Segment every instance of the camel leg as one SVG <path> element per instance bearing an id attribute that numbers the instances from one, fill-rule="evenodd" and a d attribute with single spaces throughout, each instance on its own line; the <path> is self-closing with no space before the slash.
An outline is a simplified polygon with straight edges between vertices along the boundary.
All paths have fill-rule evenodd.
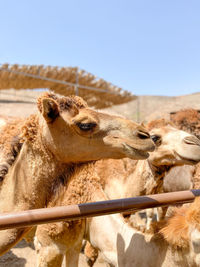
<path id="1" fill-rule="evenodd" d="M 66 262 L 65 266 L 68 267 L 78 267 L 78 265 L 79 255 L 81 250 L 82 244 L 82 240 L 77 244 L 76 245 L 70 244 L 70 248 L 67 249 L 67 246 L 64 245 L 52 240 L 52 242 L 47 245 L 43 245 L 35 236 L 34 243 L 37 255 L 37 267 L 61 267 L 63 260 L 65 254 L 66 256 Z"/>
<path id="2" fill-rule="evenodd" d="M 66 255 L 66 265 L 64 266 L 69 267 L 78 267 L 79 257 L 80 251 L 81 253 L 82 244 L 82 240 L 79 241 L 81 242 L 79 242 L 75 245 L 69 249 L 67 250 Z"/>
<path id="3" fill-rule="evenodd" d="M 31 228 L 16 228 L 18 229 L 14 229 L 4 230 L 0 231 L 0 256 L 7 252 L 9 250 L 19 242 L 27 232 L 31 230 Z"/>
<path id="4" fill-rule="evenodd" d="M 164 219 L 168 209 L 168 207 L 158 207 L 157 210 L 157 221 L 160 221 Z"/>
<path id="5" fill-rule="evenodd" d="M 36 251 L 36 262 L 37 262 L 36 266 L 39 267 L 61 267 L 65 253 L 66 249 L 66 247 L 55 242 L 50 243 L 47 245 L 41 244 L 43 243 L 39 241 L 37 237 L 35 237 L 34 240 L 34 244 Z"/>
<path id="6" fill-rule="evenodd" d="M 45 225 L 41 225 L 37 227 L 36 234 L 34 239 L 34 243 L 37 255 L 37 267 L 61 267 L 64 256 L 66 254 L 66 266 L 69 267 L 74 266 L 78 266 L 78 259 L 82 244 L 85 228 L 85 224 L 84 220 L 81 222 L 62 222 L 49 224 Z"/>
<path id="7" fill-rule="evenodd" d="M 152 220 L 153 222 L 154 214 L 154 208 L 148 208 L 150 209 L 146 209 L 146 217 L 147 215 L 146 224 L 146 228 L 149 230 L 151 226 Z"/>
<path id="8" fill-rule="evenodd" d="M 82 220 L 81 224 L 78 225 L 71 229 L 68 233 L 68 240 L 67 245 L 68 243 L 68 248 L 66 254 L 66 267 L 78 267 L 79 255 L 81 251 L 85 232 L 85 220 Z"/>
<path id="9" fill-rule="evenodd" d="M 94 264 L 98 256 L 98 250 L 91 245 L 89 241 L 87 241 L 84 249 L 84 253 L 87 259 L 87 262 L 90 267 L 92 267 Z"/>

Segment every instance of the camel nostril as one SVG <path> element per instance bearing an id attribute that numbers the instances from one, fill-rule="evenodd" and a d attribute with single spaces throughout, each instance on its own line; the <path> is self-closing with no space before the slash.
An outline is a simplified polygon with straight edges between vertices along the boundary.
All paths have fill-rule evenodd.
<path id="1" fill-rule="evenodd" d="M 183 139 L 183 140 L 186 144 L 193 145 L 199 145 L 200 147 L 200 141 L 197 137 L 193 136 L 188 136 Z"/>
<path id="2" fill-rule="evenodd" d="M 137 136 L 141 139 L 149 139 L 150 137 L 149 133 L 141 131 L 138 131 Z"/>

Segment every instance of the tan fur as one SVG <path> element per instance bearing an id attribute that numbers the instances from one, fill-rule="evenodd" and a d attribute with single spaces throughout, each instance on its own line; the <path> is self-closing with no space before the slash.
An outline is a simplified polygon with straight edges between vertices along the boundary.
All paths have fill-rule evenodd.
<path id="1" fill-rule="evenodd" d="M 140 161 L 134 161 L 129 159 L 115 160 L 110 159 L 98 161 L 96 163 L 87 165 L 86 164 L 82 165 L 78 172 L 73 174 L 67 179 L 67 183 L 60 186 L 58 193 L 53 195 L 52 200 L 49 205 L 50 206 L 70 204 L 80 203 L 90 201 L 97 201 L 101 199 L 96 195 L 101 194 L 101 186 L 103 187 L 109 198 L 129 197 L 144 194 L 154 193 L 158 190 L 162 190 L 162 183 L 159 178 L 163 178 L 166 170 L 165 166 L 154 166 L 150 156 L 150 160 Z M 60 259 L 66 254 L 69 260 L 69 256 L 68 252 L 72 246 L 73 247 L 76 242 L 74 238 L 75 232 L 80 239 L 82 233 L 78 234 L 79 229 L 75 224 L 60 222 L 61 223 L 38 226 L 36 233 L 36 244 L 38 255 L 38 266 L 51 266 L 53 259 L 46 252 L 50 248 L 64 246 L 66 251 L 61 253 L 59 259 Z M 165 143 L 168 141 L 165 139 L 165 135 L 172 132 L 176 136 L 181 132 L 171 127 L 166 124 L 162 133 L 162 127 L 159 132 L 162 136 Z M 162 151 L 162 146 L 160 145 L 154 153 L 160 155 L 158 151 Z M 54 250 L 55 254 L 55 258 L 57 258 L 59 253 L 57 250 Z M 172 166 L 176 164 L 175 157 L 171 164 Z M 182 141 L 182 135 L 180 135 L 180 144 Z M 55 266 L 60 266 L 58 261 Z M 174 152 L 169 150 L 167 154 Z M 166 169 L 169 169 L 169 162 Z M 126 191 L 122 191 L 125 187 Z M 84 219 L 82 223 L 84 227 Z M 177 165 L 179 163 L 177 158 Z M 185 132 L 184 135 L 188 136 Z M 163 157 L 161 152 L 161 158 Z"/>
<path id="2" fill-rule="evenodd" d="M 136 236 L 140 236 L 140 241 L 136 239 L 132 246 L 129 247 L 130 253 L 125 258 L 129 257 L 130 264 L 124 266 L 185 266 L 199 266 L 200 262 L 198 259 L 198 254 L 192 249 L 191 244 L 191 239 L 190 232 L 195 229 L 200 230 L 199 199 L 198 197 L 193 204 L 188 207 L 185 206 L 181 208 L 175 208 L 172 214 L 169 219 L 159 222 L 152 223 L 151 228 L 148 230 L 144 229 L 144 233 L 139 232 L 134 234 Z M 141 240 L 145 240 L 149 233 L 151 234 L 151 242 L 149 243 L 152 247 L 152 251 L 153 252 L 149 253 L 146 247 L 146 241 L 142 242 Z M 195 188 L 199 189 L 199 182 L 200 178 L 198 179 L 200 171 L 198 171 L 200 165 L 198 163 L 196 166 L 196 171 L 194 174 L 194 178 L 196 174 L 196 180 L 194 179 L 196 186 Z M 150 123 L 149 129 L 153 129 L 154 126 L 158 127 L 166 124 L 162 119 L 161 121 Z M 193 119 L 192 121 L 188 120 L 187 123 L 191 123 L 189 132 L 194 133 L 194 126 L 195 125 L 200 125 Z M 181 121 L 185 120 L 185 115 L 187 118 L 187 111 L 185 111 Z M 190 114 L 199 116 L 199 113 L 195 112 L 189 112 L 189 117 Z M 164 258 L 160 263 L 159 256 L 163 254 Z M 185 122 L 183 129 L 187 131 L 186 123 Z M 139 227 L 135 227 L 135 222 L 133 226 L 137 230 L 142 229 Z M 162 240 L 162 235 L 168 243 Z M 115 251 L 115 253 L 119 255 L 119 251 Z M 131 258 L 133 262 L 133 265 L 131 265 Z M 156 249 L 158 249 L 158 254 L 156 253 Z M 199 130 L 195 132 L 195 133 L 199 133 Z M 156 234 L 160 231 L 160 235 Z M 158 255 L 155 259 L 154 255 Z M 111 228 L 109 232 L 111 235 Z M 144 254 L 146 259 L 143 258 Z M 106 242 L 103 239 L 102 242 Z M 133 253 L 137 250 L 135 254 Z"/>
<path id="3" fill-rule="evenodd" d="M 154 150 L 154 145 L 148 133 L 145 128 L 135 123 L 122 118 L 95 111 L 88 108 L 86 103 L 79 97 L 59 97 L 53 94 L 45 93 L 38 100 L 38 113 L 33 115 L 21 122 L 15 124 L 15 127 L 10 129 L 5 126 L 0 132 L 1 136 L 11 135 L 3 144 L 7 150 L 5 143 L 13 138 L 17 134 L 19 143 L 23 143 L 21 149 L 14 155 L 14 159 L 8 173 L 3 180 L 0 190 L 0 211 L 5 212 L 31 209 L 44 207 L 54 192 L 58 191 L 62 201 L 62 191 L 58 184 L 61 182 L 66 186 L 71 178 L 74 169 L 75 173 L 81 161 L 86 162 L 104 158 L 121 158 L 125 157 L 138 158 L 147 158 L 148 152 Z M 23 237 L 28 230 L 24 228 L 22 229 L 6 230 L 0 232 L 0 254 L 4 253 Z M 91 192 L 91 188 L 90 183 L 77 191 L 78 186 L 82 182 L 76 183 L 69 182 L 69 196 L 65 197 L 66 204 L 91 200 L 86 193 Z M 76 227 L 78 223 L 71 223 Z M 17 125 L 20 130 L 18 135 Z M 95 183 L 95 178 L 91 184 Z M 83 191 L 86 195 L 81 195 Z M 55 204 L 59 204 L 59 199 Z M 77 227 L 81 227 L 82 223 Z"/>
<path id="4" fill-rule="evenodd" d="M 173 126 L 175 126 L 175 124 L 174 124 L 170 121 L 163 119 L 155 119 L 157 120 L 153 120 L 149 122 L 146 126 L 149 130 L 151 130 L 155 128 L 159 128 L 170 125 Z"/>
<path id="5" fill-rule="evenodd" d="M 182 208 L 177 208 L 174 212 L 175 214 L 167 221 L 167 225 L 160 230 L 160 233 L 164 235 L 165 240 L 175 247 L 188 247 L 189 243 L 188 242 L 189 238 L 189 234 L 188 232 L 189 228 L 189 224 L 186 217 L 186 208 L 184 207 Z"/>
<path id="6" fill-rule="evenodd" d="M 185 109 L 177 112 L 174 112 L 170 114 L 170 118 L 175 125 L 179 128 L 185 131 L 187 131 L 191 133 L 197 135 L 195 136 L 200 137 L 200 114 L 199 110 L 191 109 Z"/>
<path id="7" fill-rule="evenodd" d="M 193 181 L 192 179 L 193 183 L 193 187 L 196 189 L 199 189 L 200 187 L 200 163 L 196 165 L 195 170 L 193 177 Z"/>
<path id="8" fill-rule="evenodd" d="M 189 246 L 190 238 L 190 229 L 191 227 L 200 230 L 200 197 L 197 197 L 194 202 L 190 206 L 186 207 L 183 207 L 174 209 L 174 214 L 167 220 L 166 225 L 160 231 L 160 232 L 164 237 L 170 245 L 177 247 L 187 247 Z"/>
<path id="9" fill-rule="evenodd" d="M 170 118 L 172 121 L 178 128 L 193 134 L 200 138 L 200 114 L 199 110 L 191 109 L 186 109 L 182 110 L 179 110 L 181 111 L 171 113 Z M 193 187 L 197 189 L 200 188 L 200 163 L 195 166 L 195 168 L 194 173 L 192 177 Z"/>

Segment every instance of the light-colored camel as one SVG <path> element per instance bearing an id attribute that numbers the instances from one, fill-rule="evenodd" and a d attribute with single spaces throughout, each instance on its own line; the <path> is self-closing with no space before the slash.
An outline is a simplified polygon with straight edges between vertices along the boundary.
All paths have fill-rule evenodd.
<path id="1" fill-rule="evenodd" d="M 14 159 L 12 164 L 2 182 L 0 190 L 0 212 L 7 212 L 31 209 L 45 207 L 48 200 L 57 184 L 64 179 L 69 179 L 75 165 L 84 162 L 96 160 L 103 158 L 118 158 L 129 157 L 142 159 L 148 157 L 148 151 L 154 150 L 154 145 L 148 133 L 144 127 L 123 118 L 102 113 L 89 109 L 86 103 L 80 97 L 58 97 L 54 94 L 46 93 L 38 99 L 38 113 L 27 118 L 22 127 L 20 139 L 21 145 L 17 153 L 13 152 Z M 15 229 L 0 231 L 0 255 L 8 250 L 22 238 L 29 228 Z M 1 130 L 2 137 L 1 141 L 8 139 L 10 140 L 16 136 L 7 132 L 7 127 Z M 20 120 L 20 124 L 16 123 L 16 130 L 21 124 Z M 12 128 L 12 133 L 17 131 Z"/>
<path id="2" fill-rule="evenodd" d="M 200 165 L 200 163 L 194 166 L 184 166 L 176 167 L 171 170 L 168 175 L 165 176 L 164 185 L 164 191 L 166 192 L 175 191 L 186 190 L 191 188 L 196 185 L 195 184 L 196 176 L 197 172 L 196 171 Z M 193 134 L 199 138 L 200 136 L 200 112 L 199 110 L 191 109 L 184 109 L 186 110 L 181 110 L 176 112 L 172 112 L 170 113 L 170 117 L 171 121 L 175 124 L 178 129 L 183 130 L 192 134 Z"/>
<path id="3" fill-rule="evenodd" d="M 200 179 L 200 163 L 196 164 L 198 165 L 192 166 L 185 165 L 183 166 L 178 166 L 173 168 L 166 174 L 163 187 L 164 187 L 164 192 L 177 191 L 182 190 L 186 190 L 191 188 L 194 187 L 199 189 Z M 185 110 L 177 112 L 172 114 L 172 118 L 171 118 L 178 128 L 182 129 L 191 133 L 194 134 L 199 137 L 200 121 L 200 115 L 199 111 L 194 110 L 190 109 L 191 110 Z M 97 255 L 88 244 L 86 248 L 89 255 L 93 255 L 94 253 L 94 260 L 97 256 Z M 175 257 L 173 265 L 169 263 L 169 266 L 176 266 L 175 261 Z M 194 266 L 192 265 L 187 265 L 189 264 L 187 261 L 186 266 Z M 145 263 L 144 261 L 144 266 L 146 266 L 147 262 Z M 153 262 L 151 265 L 153 266 Z M 139 262 L 138 265 L 140 265 Z M 193 186 L 192 184 L 193 181 Z M 148 262 L 148 257 L 147 260 Z M 168 266 L 165 262 L 166 265 Z M 162 265 L 157 265 L 160 266 Z"/>
<path id="4" fill-rule="evenodd" d="M 134 161 L 129 159 L 115 160 L 105 160 L 97 162 L 96 165 L 98 166 L 97 170 L 101 180 L 105 180 L 104 191 L 110 199 L 129 197 L 150 194 L 162 193 L 165 177 L 176 168 L 179 173 L 186 169 L 185 175 L 190 176 L 190 179 L 194 171 L 193 166 L 186 166 L 197 164 L 198 160 L 193 162 L 193 144 L 192 139 L 188 138 L 188 133 L 179 130 L 163 119 L 149 122 L 148 128 L 152 137 L 156 140 L 157 144 L 155 151 L 150 156 L 147 160 L 141 161 Z M 86 254 L 92 266 L 98 253 L 87 243 L 86 246 Z M 146 211 L 147 219 L 146 224 L 141 226 L 150 229 L 155 213 L 154 209 L 147 209 Z M 157 220 L 163 219 L 168 207 L 156 209 Z M 176 149 L 185 149 L 185 155 L 190 155 L 190 160 L 184 159 L 178 156 L 180 152 Z M 133 215 L 130 219 L 137 226 L 137 216 Z M 193 141 L 200 146 L 200 142 L 197 138 L 193 136 Z M 95 258 L 91 259 L 90 255 L 95 255 Z M 175 174 L 172 178 L 176 180 Z M 131 162 L 135 162 L 135 165 L 131 164 Z M 199 157 L 199 153 L 195 154 Z M 182 166 L 183 169 L 178 168 Z M 166 192 L 166 187 L 164 191 Z"/>
<path id="5" fill-rule="evenodd" d="M 106 160 L 97 162 L 99 168 L 98 173 L 102 180 L 106 180 L 104 190 L 110 199 L 118 198 L 131 197 L 142 195 L 161 193 L 163 192 L 163 186 L 164 178 L 175 166 L 192 165 L 197 163 L 193 155 L 197 155 L 198 160 L 198 151 L 195 153 L 193 144 L 198 144 L 199 142 L 197 138 L 192 135 L 191 137 L 185 131 L 181 131 L 176 128 L 169 122 L 163 119 L 150 122 L 147 127 L 156 144 L 156 149 L 147 160 L 141 161 L 134 161 L 129 159 L 117 160 Z M 158 210 L 158 219 L 162 219 L 166 212 L 167 208 Z M 152 219 L 152 214 L 150 209 L 147 218 L 147 226 L 149 229 Z"/>
<path id="6" fill-rule="evenodd" d="M 166 192 L 184 190 L 190 189 L 193 186 L 196 188 L 199 188 L 200 180 L 200 163 L 196 164 L 198 165 L 192 166 L 187 165 L 181 166 L 177 166 L 169 170 L 169 172 L 165 175 L 163 188 L 165 193 Z M 171 114 L 171 118 L 173 122 L 178 128 L 188 132 L 194 134 L 199 137 L 200 121 L 200 115 L 199 111 L 190 109 L 188 110 L 184 110 Z M 147 261 L 142 263 L 141 259 L 138 260 L 138 266 L 161 266 L 160 260 L 158 258 L 157 264 L 150 261 L 148 265 L 149 258 L 147 256 Z M 177 266 L 178 258 L 179 253 L 176 252 L 172 258 L 172 262 L 169 261 L 168 265 L 166 261 L 164 265 L 165 266 Z M 94 254 L 94 261 L 98 254 L 87 244 L 86 248 L 87 254 L 92 255 Z M 187 261 L 184 264 L 183 261 L 183 254 L 181 254 L 182 260 L 180 258 L 180 265 L 187 266 L 194 266 Z M 168 253 L 169 254 L 171 250 L 169 248 Z M 175 256 L 176 254 L 177 261 L 176 263 Z M 162 242 L 164 247 L 165 242 Z M 153 245 L 152 250 L 155 246 Z M 155 244 L 152 242 L 150 244 Z M 150 220 L 147 222 L 150 223 Z M 138 253 L 138 250 L 135 251 Z M 144 250 L 141 251 L 144 253 Z M 197 233 L 196 231 L 193 233 Z M 131 267 L 131 260 L 130 265 Z M 134 259 L 137 260 L 137 258 Z M 157 250 L 158 252 L 158 247 Z M 147 252 L 148 254 L 148 249 Z M 193 181 L 193 185 L 192 184 Z"/>
<path id="7" fill-rule="evenodd" d="M 162 193 L 163 179 L 170 169 L 176 166 L 180 166 L 185 164 L 190 165 L 196 164 L 199 160 L 199 151 L 200 141 L 195 136 L 179 130 L 169 123 L 170 122 L 163 120 L 152 121 L 147 127 L 156 145 L 156 149 L 150 156 L 147 160 L 139 161 L 134 161 L 129 159 L 113 160 L 112 159 L 99 161 L 96 164 L 96 168 L 101 180 L 105 182 L 104 190 L 110 199 L 125 197 L 129 197 L 157 193 Z"/>
<path id="8" fill-rule="evenodd" d="M 200 180 L 200 163 L 197 164 L 193 166 L 186 165 L 182 166 L 178 166 L 174 168 L 165 176 L 163 188 L 165 193 L 166 192 L 186 190 L 193 188 L 199 188 Z M 183 130 L 192 134 L 193 134 L 199 138 L 200 138 L 200 112 L 199 110 L 191 109 L 186 109 L 175 112 L 171 112 L 170 117 L 171 121 L 175 124 L 178 129 Z"/>
<path id="9" fill-rule="evenodd" d="M 186 110 L 181 110 L 177 112 L 173 112 L 170 114 L 170 118 L 175 124 L 178 128 L 186 131 L 195 135 L 199 138 L 200 138 L 200 110 L 190 109 L 184 109 Z M 192 181 L 194 189 L 195 188 L 199 188 L 200 182 L 200 163 L 195 166 L 194 172 L 192 176 Z"/>
<path id="10" fill-rule="evenodd" d="M 152 137 L 157 143 L 158 148 L 150 155 L 150 159 L 158 165 L 154 166 L 151 162 L 135 162 L 135 164 L 128 160 L 105 160 L 88 165 L 83 165 L 82 169 L 77 170 L 65 187 L 61 185 L 58 193 L 53 196 L 49 206 L 64 205 L 80 203 L 90 201 L 104 200 L 108 198 L 102 188 L 106 189 L 107 183 L 110 185 L 110 179 L 114 180 L 117 174 L 117 181 L 121 179 L 121 186 L 125 187 L 124 193 L 119 192 L 119 183 L 111 183 L 116 191 L 116 197 L 112 191 L 112 198 L 133 196 L 132 192 L 141 178 L 150 180 L 149 185 L 146 187 L 146 182 L 142 180 L 138 195 L 146 193 L 155 192 L 156 182 L 152 171 L 163 170 L 157 174 L 159 179 L 164 170 L 168 169 L 171 165 L 188 163 L 193 164 L 200 160 L 200 142 L 196 137 L 172 127 L 168 124 L 159 128 L 152 129 L 153 136 Z M 85 229 L 85 220 L 81 220 L 77 222 L 62 222 L 54 224 L 42 225 L 37 227 L 35 241 L 35 245 L 37 252 L 38 267 L 47 266 L 60 266 L 64 255 L 66 255 L 66 262 L 67 266 L 77 266 L 78 256 L 86 228 L 89 234 L 84 237 L 90 239 L 90 232 L 95 235 L 95 231 L 102 231 L 95 226 L 94 232 L 90 230 L 97 218 L 88 219 L 89 223 Z M 99 228 L 104 223 L 104 220 L 100 221 L 102 217 L 97 219 Z M 110 227 L 106 235 L 110 235 Z M 126 187 L 126 181 L 130 182 Z M 87 185 L 85 188 L 85 181 L 87 181 Z M 152 191 L 148 191 L 151 186 Z M 163 164 L 165 166 L 158 167 Z M 97 248 L 101 249 L 98 245 Z M 132 179 L 128 180 L 132 176 Z M 107 189 L 107 194 L 109 194 Z"/>
<path id="11" fill-rule="evenodd" d="M 90 242 L 100 250 L 106 262 L 112 266 L 121 267 L 162 267 L 173 267 L 177 266 L 184 267 L 196 267 L 200 266 L 200 198 L 197 198 L 194 203 L 188 207 L 176 208 L 174 214 L 171 218 L 159 225 L 155 225 L 155 234 L 143 233 L 135 229 L 126 223 L 125 223 L 121 215 L 115 215 L 99 217 L 95 217 L 90 220 L 87 229 Z"/>

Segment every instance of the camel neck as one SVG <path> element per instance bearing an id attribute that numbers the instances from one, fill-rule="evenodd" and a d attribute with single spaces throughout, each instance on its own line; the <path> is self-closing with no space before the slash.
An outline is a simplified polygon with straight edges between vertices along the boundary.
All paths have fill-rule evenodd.
<path id="1" fill-rule="evenodd" d="M 152 192 L 157 185 L 157 179 L 155 179 L 154 174 L 150 165 L 148 161 L 146 160 L 142 160 L 144 161 L 137 161 L 134 171 L 130 173 L 126 179 L 125 183 L 126 187 L 126 197 L 129 197 L 143 195 L 152 194 Z"/>
<path id="2" fill-rule="evenodd" d="M 164 165 L 160 166 L 156 166 L 150 162 L 149 161 L 149 166 L 151 169 L 154 179 L 155 180 L 157 185 L 155 189 L 152 193 L 160 193 L 164 190 L 162 190 L 163 184 L 163 180 L 166 175 L 170 170 L 172 167 L 173 166 Z"/>
<path id="3" fill-rule="evenodd" d="M 166 166 L 158 167 L 154 166 L 149 160 L 144 160 L 142 161 L 137 161 L 136 166 L 132 173 L 130 173 L 127 177 L 125 181 L 125 185 L 126 189 L 125 197 L 129 197 L 143 195 L 153 194 L 158 192 L 161 188 L 163 184 L 163 179 L 165 176 L 167 171 L 169 171 L 170 167 Z"/>
<path id="4" fill-rule="evenodd" d="M 63 168 L 61 164 L 60 164 L 45 151 L 44 147 L 41 147 L 41 150 L 37 149 L 31 144 L 25 142 L 22 147 L 20 152 L 5 178 L 3 185 L 2 185 L 0 197 L 2 198 L 2 202 L 0 199 L 0 209 L 3 212 L 7 212 L 11 210 L 20 210 L 37 208 L 44 207 L 46 203 L 53 179 L 55 179 L 57 175 L 59 175 Z M 3 202 L 4 204 L 6 200 L 7 204 L 7 208 L 3 206 Z"/>

